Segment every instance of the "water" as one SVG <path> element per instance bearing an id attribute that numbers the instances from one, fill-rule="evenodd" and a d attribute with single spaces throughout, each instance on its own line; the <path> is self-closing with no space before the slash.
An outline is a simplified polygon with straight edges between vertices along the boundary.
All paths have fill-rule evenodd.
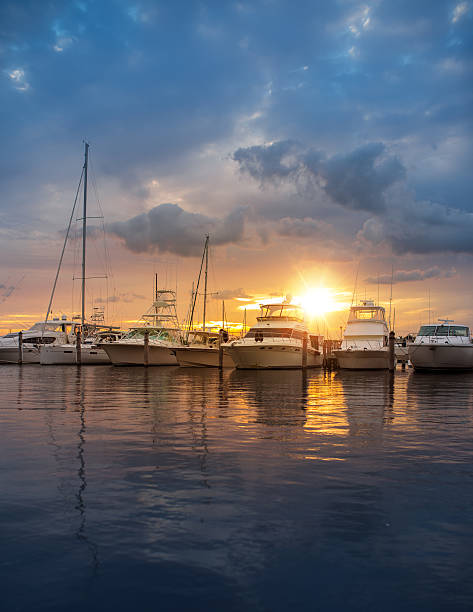
<path id="1" fill-rule="evenodd" d="M 226 372 L 172 368 L 48 367 L 0 366 L 2 386 L 0 409 L 1 446 L 0 563 L 0 599 L 3 611 L 84 610 L 344 610 L 472 610 L 473 604 L 473 374 L 427 375 L 397 372 L 394 380 L 385 372 L 339 372 L 325 375 L 321 371 Z"/>

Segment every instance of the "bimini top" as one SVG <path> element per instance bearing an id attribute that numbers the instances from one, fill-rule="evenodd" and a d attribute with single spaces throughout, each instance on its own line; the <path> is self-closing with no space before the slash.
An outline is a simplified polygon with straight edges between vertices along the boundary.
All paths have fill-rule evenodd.
<path id="1" fill-rule="evenodd" d="M 261 314 L 257 319 L 259 321 L 271 320 L 298 321 L 302 322 L 304 319 L 303 309 L 299 306 L 287 303 L 280 304 L 260 304 Z"/>
<path id="2" fill-rule="evenodd" d="M 384 307 L 378 306 L 375 305 L 373 300 L 362 300 L 361 305 L 351 307 L 348 322 L 354 322 L 358 321 L 365 322 L 370 321 L 385 322 L 385 311 Z"/>

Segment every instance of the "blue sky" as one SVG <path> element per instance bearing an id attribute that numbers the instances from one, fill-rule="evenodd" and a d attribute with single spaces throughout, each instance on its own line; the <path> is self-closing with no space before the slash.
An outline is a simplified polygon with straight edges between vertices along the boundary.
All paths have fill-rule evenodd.
<path id="1" fill-rule="evenodd" d="M 2 134 L 0 231 L 2 236 L 0 282 L 8 290 L 13 280 L 25 276 L 21 291 L 13 292 L 2 304 L 3 312 L 21 309 L 28 286 L 34 286 L 38 312 L 45 301 L 80 170 L 83 139 L 88 137 L 115 260 L 119 262 L 121 294 L 142 293 L 145 276 L 135 272 L 143 263 L 171 257 L 180 261 L 181 283 L 191 282 L 205 231 L 210 231 L 223 284 L 227 293 L 244 287 L 256 294 L 287 287 L 298 274 L 345 288 L 352 284 L 358 262 L 365 282 L 396 267 L 399 296 L 425 293 L 426 281 L 438 295 L 439 309 L 453 310 L 447 294 L 462 287 L 465 297 L 458 316 L 473 316 L 469 305 L 473 249 L 472 144 L 472 1 L 316 1 L 254 0 L 250 2 L 162 1 L 132 3 L 123 1 L 16 1 L 0 5 L 0 91 Z"/>

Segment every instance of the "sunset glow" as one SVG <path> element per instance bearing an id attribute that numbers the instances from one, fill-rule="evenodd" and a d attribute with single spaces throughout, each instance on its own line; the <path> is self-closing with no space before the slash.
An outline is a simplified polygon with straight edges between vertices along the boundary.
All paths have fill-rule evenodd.
<path id="1" fill-rule="evenodd" d="M 333 294 L 331 290 L 327 288 L 319 288 L 309 289 L 300 299 L 300 304 L 309 317 L 317 317 L 333 311 L 339 310 L 339 306 L 336 302 Z"/>

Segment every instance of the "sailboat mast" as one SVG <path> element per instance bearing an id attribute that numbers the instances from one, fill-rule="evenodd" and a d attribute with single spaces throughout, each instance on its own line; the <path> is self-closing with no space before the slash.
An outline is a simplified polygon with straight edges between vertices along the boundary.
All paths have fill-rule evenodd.
<path id="1" fill-rule="evenodd" d="M 205 266 L 204 289 L 204 294 L 203 315 L 203 332 L 206 328 L 206 313 L 207 291 L 208 268 L 208 252 L 209 234 L 206 237 L 205 245 L 204 250 L 205 248 Z"/>
<path id="2" fill-rule="evenodd" d="M 81 325 L 84 326 L 85 320 L 85 302 L 86 270 L 86 228 L 87 206 L 87 188 L 88 166 L 88 157 L 89 145 L 86 141 L 85 144 L 84 178 L 83 195 L 82 243 L 82 290 L 81 321 Z"/>
<path id="3" fill-rule="evenodd" d="M 158 297 L 158 276 L 156 272 L 155 275 L 155 281 L 154 292 L 155 310 L 156 315 L 158 312 L 158 307 L 157 303 Z"/>

